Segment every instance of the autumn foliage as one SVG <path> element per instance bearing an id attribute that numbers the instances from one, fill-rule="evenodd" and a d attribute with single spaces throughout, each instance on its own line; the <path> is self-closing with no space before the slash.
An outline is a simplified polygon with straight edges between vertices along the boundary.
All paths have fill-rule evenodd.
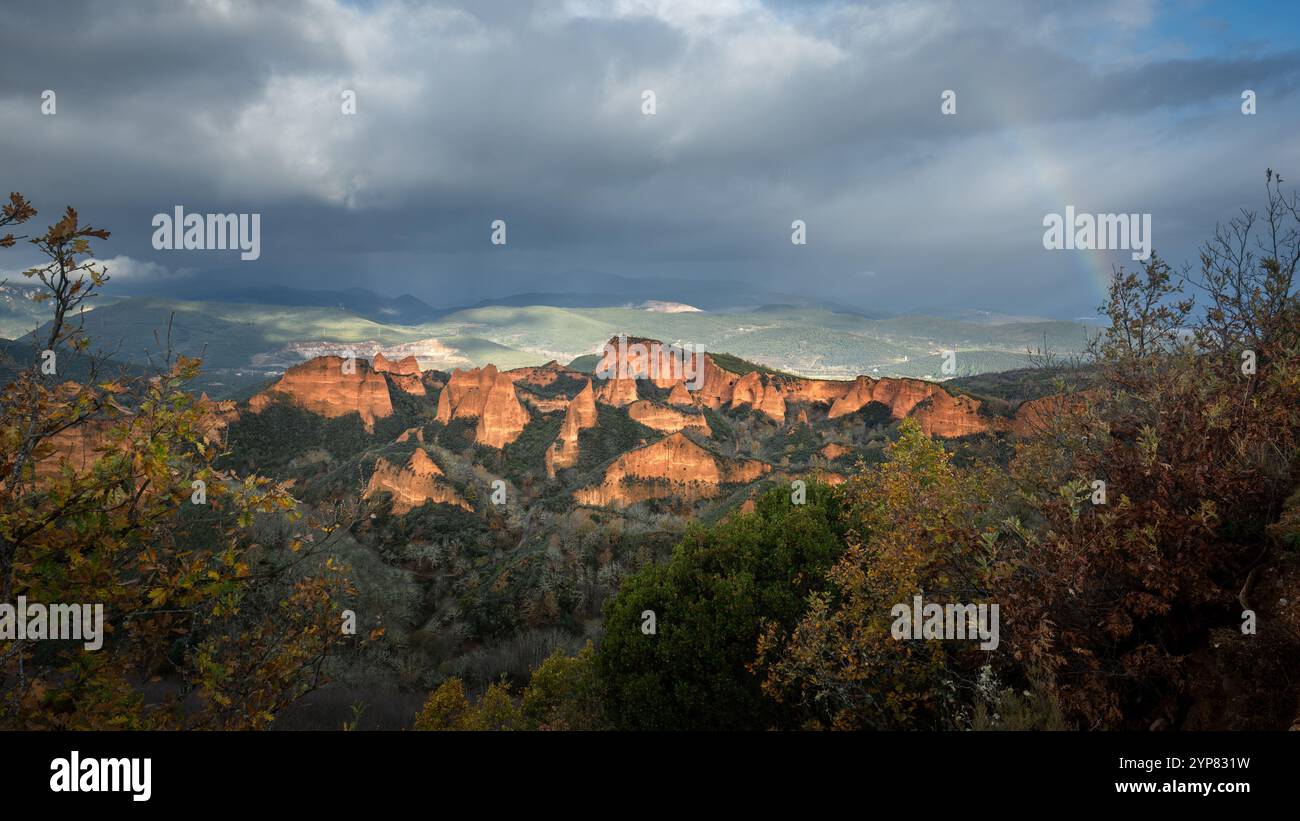
<path id="1" fill-rule="evenodd" d="M 0 726 L 25 729 L 259 728 L 268 726 L 285 707 L 321 682 L 323 662 L 341 640 L 339 612 L 350 588 L 341 568 L 317 554 L 329 531 L 301 524 L 284 545 L 259 544 L 252 531 L 258 516 L 297 517 L 289 487 L 261 477 L 234 475 L 213 466 L 221 451 L 209 405 L 184 388 L 201 363 L 184 357 L 168 358 L 153 375 L 104 374 L 95 360 L 89 380 L 61 382 L 56 363 L 88 348 L 77 311 L 109 277 L 92 259 L 91 240 L 107 240 L 109 232 L 83 225 L 70 207 L 56 224 L 29 240 L 49 261 L 23 273 L 43 286 L 41 296 L 52 303 L 53 319 L 32 349 L 32 363 L 0 391 L 0 601 L 104 605 L 104 645 L 89 651 L 79 642 L 0 640 Z M 0 221 L 0 226 L 25 224 L 37 213 L 23 197 L 13 193 Z M 24 238 L 6 234 L 0 244 L 7 247 Z"/>
<path id="2" fill-rule="evenodd" d="M 667 564 L 648 568 L 628 580 L 606 611 L 605 635 L 596 657 L 605 717 L 615 727 L 843 729 L 1277 729 L 1300 725 L 1300 615 L 1300 308 L 1294 275 L 1300 259 L 1300 205 L 1270 170 L 1265 213 L 1246 212 L 1215 232 L 1196 266 L 1176 271 L 1154 254 L 1138 271 L 1117 271 L 1102 310 L 1109 322 L 1073 388 L 1070 368 L 1054 368 L 1064 390 L 1035 428 L 1015 438 L 1009 459 L 990 449 L 959 461 L 942 445 L 905 420 L 883 464 L 868 466 L 840 488 L 821 488 L 806 511 L 793 510 L 775 490 L 755 510 L 688 533 Z M 930 601 L 999 604 L 1001 643 L 987 652 L 971 641 L 902 641 L 891 635 L 891 609 L 918 594 Z M 637 618 L 648 609 L 658 614 L 657 633 L 644 635 Z"/>

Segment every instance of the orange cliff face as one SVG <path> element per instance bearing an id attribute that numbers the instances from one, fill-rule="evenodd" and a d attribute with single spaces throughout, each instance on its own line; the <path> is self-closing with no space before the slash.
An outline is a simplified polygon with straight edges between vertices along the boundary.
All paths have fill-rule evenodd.
<path id="1" fill-rule="evenodd" d="M 675 433 L 659 441 L 628 452 L 614 461 L 607 470 L 600 484 L 575 491 L 574 496 L 581 504 L 623 506 L 654 498 L 673 498 L 685 501 L 716 496 L 722 484 L 753 482 L 771 470 L 770 465 L 750 459 L 727 459 L 716 455 L 696 444 L 681 433 Z"/>
<path id="2" fill-rule="evenodd" d="M 878 380 L 859 375 L 844 394 L 834 402 L 828 414 L 829 419 L 854 413 L 873 401 L 886 405 L 894 418 L 904 418 L 920 402 L 938 393 L 948 393 L 940 385 L 922 380 L 902 378 L 884 378 Z"/>
<path id="3" fill-rule="evenodd" d="M 780 386 L 772 380 L 767 379 L 757 371 L 753 371 L 741 377 L 733 386 L 730 406 L 734 409 L 746 404 L 780 424 L 785 421 L 786 404 Z"/>
<path id="4" fill-rule="evenodd" d="M 545 465 L 548 476 L 554 478 L 557 470 L 573 466 L 577 463 L 579 452 L 579 434 L 582 429 L 596 427 L 598 416 L 592 383 L 589 379 L 584 388 L 568 404 L 566 414 L 556 439 L 548 448 L 545 454 Z"/>
<path id="5" fill-rule="evenodd" d="M 456 418 L 478 418 L 474 440 L 483 445 L 500 449 L 516 439 L 531 419 L 527 411 L 519 402 L 512 379 L 491 364 L 484 368 L 465 371 L 457 370 L 453 372 L 446 386 L 439 394 L 436 419 L 444 425 Z"/>
<path id="6" fill-rule="evenodd" d="M 336 356 L 322 356 L 292 367 L 269 389 L 252 397 L 249 401 L 250 411 L 260 413 L 278 396 L 286 397 L 295 405 L 328 418 L 340 417 L 354 412 L 360 415 L 367 432 L 373 432 L 375 419 L 390 416 L 393 410 L 387 382 L 383 375 L 374 371 L 366 361 L 361 359 L 346 360 Z"/>
<path id="7" fill-rule="evenodd" d="M 665 344 L 657 340 L 637 337 L 614 336 L 602 348 L 602 357 L 594 370 L 597 376 L 611 381 L 629 379 L 647 379 L 657 387 L 668 388 L 679 382 L 690 382 L 695 376 L 695 370 L 702 362 L 702 355 L 688 349 Z"/>
<path id="8" fill-rule="evenodd" d="M 516 368 L 503 372 L 513 382 L 522 381 L 540 387 L 544 387 L 554 383 L 561 373 L 569 372 L 567 368 L 553 360 L 541 366 L 528 366 Z"/>
<path id="9" fill-rule="evenodd" d="M 564 396 L 542 397 L 526 392 L 517 392 L 518 398 L 525 404 L 535 409 L 541 413 L 553 413 L 566 411 L 571 400 Z"/>
<path id="10" fill-rule="evenodd" d="M 956 396 L 941 390 L 914 406 L 909 415 L 917 420 L 925 435 L 949 438 L 989 432 L 998 427 L 1005 427 L 992 418 L 979 413 L 982 404 L 979 400 L 966 396 Z"/>
<path id="11" fill-rule="evenodd" d="M 617 407 L 628 405 L 638 400 L 638 393 L 637 380 L 633 378 L 616 378 L 604 382 L 595 396 L 601 403 Z"/>
<path id="12" fill-rule="evenodd" d="M 404 467 L 399 467 L 382 458 L 378 459 L 373 473 L 363 495 L 368 500 L 381 491 L 388 491 L 393 497 L 392 513 L 401 515 L 429 501 L 457 506 L 467 511 L 472 511 L 471 506 L 443 478 L 443 472 L 423 449 L 416 449 Z"/>
<path id="13" fill-rule="evenodd" d="M 653 353 L 674 350 L 648 340 L 630 339 L 620 348 L 616 337 L 607 343 L 600 367 L 613 374 L 651 375 L 656 385 L 673 387 L 668 401 L 673 404 L 697 403 L 712 409 L 750 407 L 781 425 L 785 422 L 790 403 L 829 406 L 828 419 L 852 414 L 874 401 L 885 405 L 896 420 L 913 415 L 927 433 L 944 438 L 1003 429 L 1007 426 L 980 412 L 981 403 L 975 399 L 951 394 L 939 384 L 917 379 L 897 378 L 874 379 L 864 376 L 851 381 L 810 379 L 756 371 L 741 375 L 725 370 L 707 353 L 694 360 Z M 610 404 L 629 405 L 633 403 L 634 379 L 612 379 L 602 387 L 599 399 Z M 703 374 L 693 395 L 685 389 L 697 363 Z M 807 420 L 807 413 L 800 409 L 794 420 Z M 652 366 L 660 368 L 657 372 L 648 370 Z"/>
<path id="14" fill-rule="evenodd" d="M 422 374 L 417 358 L 411 355 L 394 362 L 383 356 L 382 352 L 377 352 L 374 357 L 372 365 L 374 371 L 388 374 L 393 383 L 407 393 L 422 396 L 426 394 L 422 380 Z"/>
<path id="15" fill-rule="evenodd" d="M 690 428 L 709 437 L 712 433 L 703 415 L 699 413 L 686 413 L 673 408 L 646 400 L 638 400 L 627 407 L 630 418 L 653 429 L 663 432 L 673 433 Z"/>
<path id="16" fill-rule="evenodd" d="M 956 437 L 1005 429 L 1007 425 L 996 418 L 981 412 L 982 402 L 971 397 L 952 394 L 940 384 L 907 378 L 884 378 L 877 380 L 863 375 L 852 381 L 845 393 L 833 402 L 827 416 L 831 419 L 852 414 L 874 401 L 886 406 L 894 419 L 915 418 L 927 435 L 942 437 Z"/>
<path id="17" fill-rule="evenodd" d="M 699 389 L 695 391 L 694 395 L 701 404 L 714 410 L 731 404 L 733 389 L 740 376 L 718 366 L 712 357 L 706 354 L 704 358 L 703 375 Z"/>

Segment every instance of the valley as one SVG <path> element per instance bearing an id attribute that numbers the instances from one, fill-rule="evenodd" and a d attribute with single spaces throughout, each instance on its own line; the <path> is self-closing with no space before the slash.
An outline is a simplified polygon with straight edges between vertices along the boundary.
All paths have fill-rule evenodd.
<path id="1" fill-rule="evenodd" d="M 423 369 L 416 354 L 396 361 L 377 351 L 371 359 L 323 355 L 293 366 L 244 400 L 204 400 L 223 468 L 285 480 L 308 515 L 346 510 L 345 529 L 331 551 L 357 585 L 360 632 L 382 631 L 382 637 L 335 660 L 335 682 L 311 697 L 283 722 L 336 720 L 345 703 L 362 695 L 383 726 L 407 726 L 410 696 L 452 675 L 479 689 L 505 675 L 518 682 L 555 650 L 572 653 L 603 630 L 602 609 L 627 575 L 666 558 L 692 522 L 713 523 L 752 508 L 761 494 L 800 479 L 820 486 L 841 484 L 858 469 L 881 462 L 903 419 L 915 420 L 927 434 L 948 438 L 956 453 L 998 458 L 1010 437 L 1032 433 L 1032 403 L 977 396 L 911 378 L 817 380 L 774 371 L 726 354 L 703 354 L 700 380 L 680 370 L 649 373 L 645 358 L 619 358 L 659 342 L 612 338 L 602 345 L 604 378 L 551 361 L 538 366 Z M 95 443 L 68 440 L 45 463 L 84 458 Z M 294 527 L 267 522 L 261 540 L 273 545 L 291 537 Z"/>
<path id="2" fill-rule="evenodd" d="M 541 365 L 551 360 L 582 367 L 608 338 L 623 333 L 733 354 L 760 366 L 800 376 L 827 379 L 851 379 L 859 375 L 937 379 L 1024 368 L 1033 362 L 1030 352 L 1048 348 L 1065 357 L 1082 351 L 1092 331 L 1080 323 L 1064 321 L 1010 321 L 998 324 L 917 316 L 877 318 L 810 307 L 774 306 L 738 311 L 667 310 L 660 301 L 638 306 L 571 307 L 493 305 L 452 311 L 432 321 L 409 324 L 381 322 L 342 307 L 175 300 L 158 297 L 131 297 L 101 306 L 83 317 L 87 335 L 115 360 L 141 365 L 158 358 L 169 342 L 173 351 L 205 360 L 201 388 L 214 397 L 243 397 L 295 364 L 321 355 L 370 357 L 379 352 L 394 360 L 413 354 L 424 369 L 448 370 L 493 364 L 505 369 Z M 11 321 L 11 337 L 36 326 L 31 312 Z M 943 351 L 956 352 L 955 374 L 943 370 Z"/>

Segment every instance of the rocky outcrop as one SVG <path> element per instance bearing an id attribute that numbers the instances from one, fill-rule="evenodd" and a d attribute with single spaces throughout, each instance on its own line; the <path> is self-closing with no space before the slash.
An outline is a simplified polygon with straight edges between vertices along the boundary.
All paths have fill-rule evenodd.
<path id="1" fill-rule="evenodd" d="M 602 357 L 596 366 L 595 375 L 609 380 L 634 379 L 646 379 L 661 388 L 667 388 L 679 382 L 688 382 L 695 378 L 695 370 L 702 362 L 703 354 L 650 339 L 637 337 L 616 336 L 610 339 L 602 349 Z"/>
<path id="2" fill-rule="evenodd" d="M 579 434 L 582 429 L 596 427 L 598 416 L 592 384 L 589 379 L 585 386 L 573 400 L 569 402 L 564 419 L 556 439 L 548 448 L 545 455 L 545 465 L 548 476 L 554 478 L 558 470 L 572 466 L 577 463 L 579 452 Z"/>
<path id="3" fill-rule="evenodd" d="M 607 470 L 600 484 L 575 491 L 574 496 L 581 504 L 623 506 L 654 498 L 669 498 L 687 501 L 717 496 L 721 485 L 752 482 L 771 470 L 769 465 L 754 460 L 722 458 L 693 442 L 682 433 L 675 433 L 659 441 L 628 452 L 614 461 Z"/>
<path id="4" fill-rule="evenodd" d="M 847 454 L 852 452 L 852 448 L 838 443 L 830 443 L 821 448 L 819 452 L 825 459 L 833 460 Z"/>
<path id="5" fill-rule="evenodd" d="M 343 342 L 322 340 L 293 342 L 276 351 L 254 354 L 251 358 L 251 364 L 256 367 L 273 367 L 277 365 L 297 364 L 302 361 L 323 356 L 356 356 L 369 359 L 382 351 L 389 361 L 414 356 L 420 364 L 421 369 L 444 369 L 472 366 L 471 360 L 454 348 L 449 347 L 437 339 L 429 338 L 396 344 L 385 345 L 376 340 Z"/>
<path id="6" fill-rule="evenodd" d="M 949 438 L 987 432 L 994 428 L 994 420 L 980 413 L 982 402 L 969 396 L 955 396 L 943 390 L 939 390 L 915 406 L 908 415 L 917 420 L 926 435 Z"/>
<path id="7" fill-rule="evenodd" d="M 833 403 L 827 417 L 833 418 L 854 413 L 873 401 L 886 405 L 894 418 L 903 419 L 920 402 L 938 393 L 948 393 L 938 384 L 915 379 L 898 379 L 888 378 L 877 380 L 861 375 L 851 383 L 847 392 Z"/>
<path id="8" fill-rule="evenodd" d="M 680 350 L 648 339 L 615 337 L 606 344 L 597 372 L 615 376 L 603 384 L 597 394 L 598 401 L 623 407 L 635 401 L 635 379 L 646 378 L 661 387 L 672 387 L 669 404 L 698 404 L 712 409 L 750 407 L 781 425 L 785 423 L 789 402 L 829 407 L 828 419 L 853 414 L 875 401 L 886 406 L 894 419 L 901 419 L 913 414 L 913 409 L 925 401 L 926 406 L 915 415 L 923 428 L 937 436 L 956 436 L 1005 428 L 980 410 L 979 400 L 953 395 L 937 383 L 907 378 L 872 379 L 863 375 L 852 381 L 809 379 L 759 370 L 739 375 L 722 367 L 708 354 L 683 356 Z M 807 412 L 801 408 L 795 423 L 807 422 Z M 686 390 L 687 381 L 699 386 L 693 393 Z M 702 368 L 699 380 L 694 368 Z"/>
<path id="9" fill-rule="evenodd" d="M 385 357 L 382 352 L 376 352 L 372 361 L 372 367 L 376 372 L 409 375 L 420 375 L 421 371 L 417 357 L 409 355 L 395 362 Z"/>
<path id="10" fill-rule="evenodd" d="M 902 418 L 908 415 L 918 403 L 937 394 L 944 394 L 948 392 L 938 384 L 917 379 L 900 379 L 886 378 L 875 381 L 872 399 L 888 406 L 894 418 Z"/>
<path id="11" fill-rule="evenodd" d="M 456 506 L 468 511 L 473 509 L 445 480 L 443 472 L 423 449 L 416 449 L 404 466 L 398 467 L 382 457 L 377 460 L 374 471 L 364 492 L 364 498 L 369 499 L 381 491 L 386 491 L 393 495 L 392 513 L 401 515 L 429 501 Z"/>
<path id="12" fill-rule="evenodd" d="M 375 419 L 390 416 L 393 410 L 387 382 L 384 376 L 374 371 L 366 361 L 361 359 L 346 360 L 335 355 L 316 358 L 291 368 L 271 387 L 249 399 L 249 409 L 258 414 L 279 396 L 296 405 L 330 419 L 357 412 L 360 416 L 367 432 L 373 432 Z"/>
<path id="13" fill-rule="evenodd" d="M 733 410 L 746 404 L 780 424 L 784 423 L 786 409 L 785 400 L 779 385 L 755 370 L 739 378 L 733 386 L 730 406 Z"/>
<path id="14" fill-rule="evenodd" d="M 849 390 L 853 383 L 849 381 L 799 378 L 780 378 L 781 389 L 787 402 L 798 402 L 816 405 L 831 405 Z"/>
<path id="15" fill-rule="evenodd" d="M 684 382 L 677 382 L 673 386 L 667 399 L 667 402 L 672 405 L 683 406 L 692 406 L 694 401 Z"/>
<path id="16" fill-rule="evenodd" d="M 712 433 L 703 415 L 698 413 L 689 413 L 646 400 L 638 400 L 627 407 L 630 418 L 653 429 L 668 433 L 674 433 L 690 428 L 709 437 Z"/>
<path id="17" fill-rule="evenodd" d="M 848 389 L 840 396 L 834 400 L 828 414 L 828 418 L 832 419 L 851 414 L 856 412 L 872 401 L 872 396 L 875 381 L 868 377 L 860 376 L 849 384 Z"/>
<path id="18" fill-rule="evenodd" d="M 402 432 L 395 441 L 397 443 L 405 443 L 413 438 L 420 443 L 425 443 L 423 428 L 413 427 Z"/>
<path id="19" fill-rule="evenodd" d="M 600 387 L 596 394 L 596 399 L 602 403 L 617 407 L 622 407 L 630 404 L 638 400 L 637 380 L 632 378 L 606 380 Z"/>
<path id="20" fill-rule="evenodd" d="M 457 370 L 453 372 L 446 386 L 439 394 L 436 419 L 444 425 L 457 418 L 476 418 L 475 441 L 483 445 L 500 449 L 517 438 L 531 418 L 519 401 L 512 380 L 491 364 L 483 368 L 465 371 Z"/>
<path id="21" fill-rule="evenodd" d="M 387 358 L 380 352 L 376 352 L 372 362 L 372 369 L 378 373 L 386 373 L 395 385 L 407 393 L 422 396 L 426 394 L 422 379 L 422 374 L 418 360 L 415 356 L 409 355 L 395 362 Z"/>
<path id="22" fill-rule="evenodd" d="M 695 396 L 700 403 L 712 409 L 717 409 L 731 404 L 733 387 L 740 378 L 738 374 L 733 373 L 718 366 L 711 356 L 705 355 L 703 367 L 704 374 L 699 389 L 695 391 Z"/>
<path id="23" fill-rule="evenodd" d="M 525 404 L 537 410 L 541 413 L 550 413 L 565 412 L 571 400 L 564 396 L 546 397 L 539 396 L 525 391 L 517 391 L 518 398 Z"/>
<path id="24" fill-rule="evenodd" d="M 65 467 L 78 474 L 88 473 L 96 461 L 112 449 L 107 435 L 111 426 L 105 422 L 89 420 L 82 423 L 60 431 L 42 442 L 43 448 L 48 448 L 50 452 L 42 453 L 32 466 L 36 477 L 42 479 L 58 475 Z M 118 446 L 119 450 L 123 449 L 128 442 Z M 0 488 L 5 485 L 0 479 Z"/>
<path id="25" fill-rule="evenodd" d="M 538 387 L 545 387 L 554 383 L 561 374 L 570 371 L 566 368 L 553 360 L 544 365 L 537 367 L 528 366 L 512 369 L 503 373 L 513 382 L 523 381 Z"/>

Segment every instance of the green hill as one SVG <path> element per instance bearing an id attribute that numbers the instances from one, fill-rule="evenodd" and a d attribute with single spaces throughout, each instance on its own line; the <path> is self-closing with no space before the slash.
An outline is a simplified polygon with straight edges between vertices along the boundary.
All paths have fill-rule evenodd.
<path id="1" fill-rule="evenodd" d="M 338 352 L 349 344 L 370 343 L 398 353 L 417 351 L 426 367 L 445 369 L 493 364 L 503 368 L 542 364 L 550 360 L 586 362 L 606 341 L 620 333 L 700 346 L 708 352 L 723 351 L 749 364 L 740 367 L 824 378 L 851 378 L 858 375 L 942 378 L 943 351 L 957 351 L 959 376 L 1026 367 L 1026 351 L 1047 346 L 1067 355 L 1081 349 L 1089 330 L 1073 322 L 1018 322 L 994 325 L 918 316 L 872 319 L 858 315 L 804 307 L 772 306 L 746 313 L 661 313 L 630 307 L 489 306 L 460 310 L 423 324 L 382 323 L 336 307 L 190 301 L 151 297 L 122 299 L 85 315 L 86 331 L 96 349 L 126 363 L 145 364 L 160 357 L 170 343 L 171 351 L 204 359 L 205 387 L 218 396 L 235 395 L 310 356 Z"/>

